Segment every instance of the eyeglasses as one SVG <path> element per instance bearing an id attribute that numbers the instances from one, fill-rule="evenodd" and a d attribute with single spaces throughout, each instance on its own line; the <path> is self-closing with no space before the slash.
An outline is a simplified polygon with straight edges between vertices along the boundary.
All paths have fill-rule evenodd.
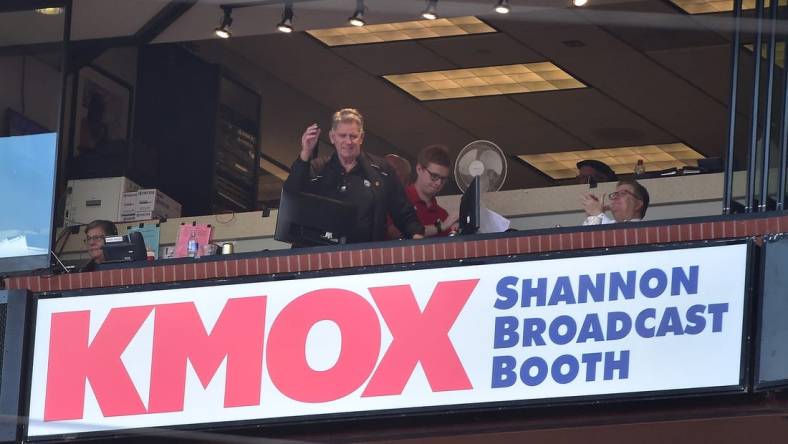
<path id="1" fill-rule="evenodd" d="M 103 235 L 94 235 L 92 236 L 87 236 L 84 241 L 87 244 L 96 241 L 102 241 L 103 243 L 105 236 Z"/>
<path id="2" fill-rule="evenodd" d="M 431 181 L 435 182 L 439 181 L 444 182 L 448 180 L 448 176 L 443 176 L 435 173 L 425 168 L 425 170 L 429 173 Z"/>
<path id="3" fill-rule="evenodd" d="M 622 198 L 627 195 L 631 196 L 635 199 L 638 200 L 642 200 L 642 199 L 633 193 L 629 191 L 624 189 L 625 190 L 621 190 L 610 193 L 608 196 L 609 199 L 614 200 L 612 199 Z"/>

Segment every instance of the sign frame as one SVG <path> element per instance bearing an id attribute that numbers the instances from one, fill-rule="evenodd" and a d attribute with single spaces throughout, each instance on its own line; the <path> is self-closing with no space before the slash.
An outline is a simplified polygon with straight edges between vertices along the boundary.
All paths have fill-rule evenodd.
<path id="1" fill-rule="evenodd" d="M 697 241 L 652 245 L 641 245 L 520 255 L 514 255 L 408 264 L 371 266 L 337 270 L 289 273 L 243 277 L 213 281 L 180 281 L 176 283 L 149 284 L 99 289 L 74 290 L 55 294 L 40 294 L 40 300 L 58 297 L 97 296 L 121 293 L 200 287 L 217 287 L 225 285 L 337 276 L 362 275 L 387 272 L 519 262 L 543 261 L 547 260 L 671 250 L 678 250 L 746 244 L 744 279 L 742 333 L 738 384 L 722 386 L 594 395 L 428 406 L 283 417 L 157 426 L 153 429 L 180 431 L 207 430 L 218 431 L 252 427 L 261 428 L 288 427 L 308 424 L 360 420 L 382 420 L 387 418 L 420 417 L 445 413 L 475 413 L 530 409 L 548 406 L 606 405 L 624 402 L 639 402 L 705 396 L 746 394 L 752 384 L 752 370 L 749 365 L 753 355 L 753 281 L 755 246 L 751 238 L 705 241 Z M 148 428 L 118 429 L 43 436 L 28 436 L 27 423 L 23 435 L 31 442 L 79 438 L 91 438 L 132 436 Z M 28 368 L 32 369 L 36 326 L 35 303 L 29 334 Z M 24 412 L 29 414 L 29 403 L 32 387 L 32 370 L 24 381 Z"/>

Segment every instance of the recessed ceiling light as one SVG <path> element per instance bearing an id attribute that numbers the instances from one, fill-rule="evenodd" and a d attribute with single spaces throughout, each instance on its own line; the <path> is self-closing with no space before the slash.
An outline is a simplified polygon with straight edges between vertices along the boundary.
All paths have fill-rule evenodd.
<path id="1" fill-rule="evenodd" d="M 588 2 L 588 0 L 573 0 L 573 2 L 574 6 L 579 7 L 585 6 Z"/>
<path id="2" fill-rule="evenodd" d="M 433 20 L 420 20 L 405 22 L 369 25 L 362 27 L 350 26 L 318 30 L 308 30 L 307 33 L 329 46 L 334 46 L 379 43 L 393 41 L 434 38 L 462 35 L 490 33 L 497 31 L 476 17 L 458 17 Z"/>
<path id="3" fill-rule="evenodd" d="M 689 14 L 702 14 L 711 13 L 728 12 L 733 10 L 733 0 L 669 0 L 674 4 Z M 755 9 L 756 0 L 742 0 L 742 9 L 745 10 Z M 788 0 L 779 0 L 777 5 L 784 6 L 788 4 Z M 764 0 L 764 8 L 770 4 L 770 0 Z"/>
<path id="4" fill-rule="evenodd" d="M 577 173 L 576 163 L 582 160 L 593 159 L 601 161 L 608 165 L 618 174 L 631 174 L 639 160 L 643 160 L 648 171 L 658 171 L 673 168 L 682 168 L 688 166 L 697 166 L 697 160 L 706 158 L 684 143 L 672 143 L 587 150 L 552 153 L 524 155 L 516 156 L 553 179 L 566 179 L 576 177 Z"/>
<path id="5" fill-rule="evenodd" d="M 61 7 L 46 7 L 44 8 L 37 8 L 36 11 L 37 12 L 44 15 L 58 15 L 63 13 L 65 8 Z"/>
<path id="6" fill-rule="evenodd" d="M 565 89 L 584 88 L 584 84 L 550 62 L 496 66 L 403 74 L 382 76 L 387 80 L 421 101 L 524 93 Z"/>

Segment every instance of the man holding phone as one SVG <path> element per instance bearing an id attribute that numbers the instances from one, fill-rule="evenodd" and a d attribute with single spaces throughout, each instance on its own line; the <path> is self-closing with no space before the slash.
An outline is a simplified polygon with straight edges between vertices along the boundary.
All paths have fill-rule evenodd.
<path id="1" fill-rule="evenodd" d="M 618 183 L 615 191 L 607 195 L 607 204 L 604 195 L 599 197 L 591 193 L 586 193 L 581 196 L 581 203 L 587 216 L 582 225 L 593 225 L 641 221 L 644 217 L 650 202 L 650 196 L 645 187 L 633 180 L 623 180 Z M 610 211 L 612 218 L 607 215 L 604 211 Z"/>

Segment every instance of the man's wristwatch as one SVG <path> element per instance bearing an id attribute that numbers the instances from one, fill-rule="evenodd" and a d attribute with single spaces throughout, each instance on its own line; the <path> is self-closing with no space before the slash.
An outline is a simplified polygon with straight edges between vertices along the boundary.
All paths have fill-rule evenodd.
<path id="1" fill-rule="evenodd" d="M 434 225 L 437 231 L 437 233 L 441 233 L 443 230 L 442 226 L 441 221 L 440 219 L 437 219 Z"/>

